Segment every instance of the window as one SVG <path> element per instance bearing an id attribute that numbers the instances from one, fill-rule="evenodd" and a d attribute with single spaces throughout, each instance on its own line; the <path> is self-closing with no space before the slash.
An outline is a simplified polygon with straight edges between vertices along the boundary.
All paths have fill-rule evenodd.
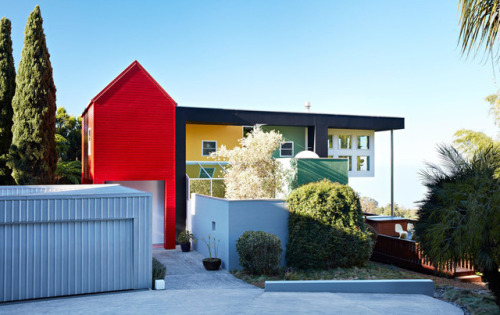
<path id="1" fill-rule="evenodd" d="M 252 126 L 243 126 L 242 129 L 242 134 L 244 139 L 246 137 L 248 133 L 251 133 L 254 129 L 254 127 Z"/>
<path id="2" fill-rule="evenodd" d="M 329 149 L 333 149 L 333 135 L 328 135 L 328 147 Z"/>
<path id="3" fill-rule="evenodd" d="M 213 152 L 216 152 L 217 142 L 215 141 L 202 141 L 202 156 L 211 156 L 209 155 Z"/>
<path id="4" fill-rule="evenodd" d="M 349 135 L 339 135 L 338 142 L 338 149 L 351 149 L 351 136 Z"/>
<path id="5" fill-rule="evenodd" d="M 88 128 L 88 155 L 91 155 L 91 128 Z"/>
<path id="6" fill-rule="evenodd" d="M 280 144 L 280 157 L 292 157 L 294 156 L 293 151 L 294 153 L 294 144 L 292 141 L 288 141 Z"/>
<path id="7" fill-rule="evenodd" d="M 206 167 L 201 168 L 200 166 L 200 170 L 198 178 L 213 178 L 214 173 L 216 168 Z M 208 176 L 207 174 L 208 172 Z"/>
<path id="8" fill-rule="evenodd" d="M 358 136 L 357 139 L 357 147 L 358 149 L 362 149 L 366 150 L 369 149 L 369 136 Z"/>
<path id="9" fill-rule="evenodd" d="M 348 161 L 348 171 L 352 171 L 352 157 L 350 156 L 340 156 L 337 158 L 342 159 L 347 159 Z"/>
<path id="10" fill-rule="evenodd" d="M 360 171 L 369 171 L 369 156 L 358 156 L 357 159 L 357 170 Z"/>

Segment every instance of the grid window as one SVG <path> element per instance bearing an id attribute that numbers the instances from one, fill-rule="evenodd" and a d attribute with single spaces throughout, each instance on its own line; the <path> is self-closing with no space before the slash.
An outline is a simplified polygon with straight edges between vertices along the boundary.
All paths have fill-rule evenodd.
<path id="1" fill-rule="evenodd" d="M 211 156 L 209 155 L 213 152 L 216 152 L 217 142 L 215 141 L 202 141 L 202 156 Z"/>
<path id="2" fill-rule="evenodd" d="M 369 136 L 358 136 L 357 139 L 357 148 L 360 149 L 365 149 L 365 150 L 369 149 Z"/>
<path id="3" fill-rule="evenodd" d="M 350 156 L 340 156 L 337 158 L 342 159 L 347 159 L 348 161 L 348 171 L 352 171 L 352 157 Z"/>
<path id="4" fill-rule="evenodd" d="M 293 149 L 294 145 L 292 141 L 287 141 L 289 142 L 284 142 L 280 144 L 280 157 L 293 157 Z"/>
<path id="5" fill-rule="evenodd" d="M 351 136 L 349 135 L 339 135 L 338 142 L 338 148 L 341 149 L 351 149 Z"/>
<path id="6" fill-rule="evenodd" d="M 328 135 L 328 147 L 329 149 L 333 149 L 333 135 Z"/>

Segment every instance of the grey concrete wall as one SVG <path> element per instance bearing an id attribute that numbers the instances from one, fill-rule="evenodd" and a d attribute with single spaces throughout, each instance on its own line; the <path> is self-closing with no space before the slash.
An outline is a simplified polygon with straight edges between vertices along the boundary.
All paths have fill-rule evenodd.
<path id="1" fill-rule="evenodd" d="M 241 269 L 236 248 L 237 239 L 246 231 L 262 231 L 274 234 L 280 239 L 283 252 L 282 264 L 285 265 L 285 251 L 288 238 L 288 217 L 289 213 L 283 200 L 230 200 L 211 197 L 194 194 L 190 202 L 188 209 L 188 219 L 193 233 L 198 240 L 194 248 L 203 254 L 208 257 L 208 252 L 205 245 L 200 239 L 210 234 L 220 240 L 220 257 L 223 263 L 222 267 L 228 270 Z M 212 229 L 215 222 L 215 230 Z"/>
<path id="2" fill-rule="evenodd" d="M 222 268 L 228 269 L 229 255 L 228 245 L 229 243 L 229 237 L 228 204 L 226 200 L 217 198 L 194 194 L 190 201 L 190 206 L 191 212 L 187 214 L 191 217 L 191 224 L 192 232 L 197 240 L 194 245 L 194 249 L 204 255 L 204 257 L 209 257 L 208 249 L 202 239 L 204 238 L 207 240 L 208 235 L 209 235 L 219 241 L 218 246 L 218 258 L 221 258 L 222 262 Z"/>
<path id="3" fill-rule="evenodd" d="M 152 218 L 151 203 L 151 194 L 115 185 L 74 185 L 70 186 L 19 186 L 15 188 L 0 187 L 0 302 L 27 299 L 151 287 L 152 267 L 151 222 Z"/>
<path id="4" fill-rule="evenodd" d="M 238 254 L 236 250 L 236 243 L 239 237 L 246 231 L 262 231 L 276 235 L 281 241 L 281 246 L 283 251 L 282 258 L 282 265 L 285 266 L 285 254 L 288 237 L 288 222 L 289 212 L 283 200 L 232 200 L 228 201 L 229 209 L 229 263 L 228 270 L 241 269 Z"/>

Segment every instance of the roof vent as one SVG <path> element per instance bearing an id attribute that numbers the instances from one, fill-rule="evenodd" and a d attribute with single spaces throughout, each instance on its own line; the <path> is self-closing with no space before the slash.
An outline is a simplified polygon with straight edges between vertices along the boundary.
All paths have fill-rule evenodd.
<path id="1" fill-rule="evenodd" d="M 311 105 L 310 101 L 306 101 L 304 106 L 306 110 L 306 112 L 310 112 L 310 109 Z"/>

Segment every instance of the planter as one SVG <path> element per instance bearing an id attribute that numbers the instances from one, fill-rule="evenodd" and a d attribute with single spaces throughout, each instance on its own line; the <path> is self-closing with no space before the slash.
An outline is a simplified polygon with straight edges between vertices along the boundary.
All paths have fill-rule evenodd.
<path id="1" fill-rule="evenodd" d="M 207 258 L 203 259 L 203 264 L 206 270 L 210 270 L 210 271 L 219 269 L 221 265 L 221 259 L 219 258 Z"/>
<path id="2" fill-rule="evenodd" d="M 182 252 L 189 252 L 191 247 L 191 244 L 189 243 L 182 243 L 180 244 Z"/>
<path id="3" fill-rule="evenodd" d="M 165 280 L 161 279 L 156 279 L 155 282 L 154 289 L 157 290 L 165 290 Z"/>

